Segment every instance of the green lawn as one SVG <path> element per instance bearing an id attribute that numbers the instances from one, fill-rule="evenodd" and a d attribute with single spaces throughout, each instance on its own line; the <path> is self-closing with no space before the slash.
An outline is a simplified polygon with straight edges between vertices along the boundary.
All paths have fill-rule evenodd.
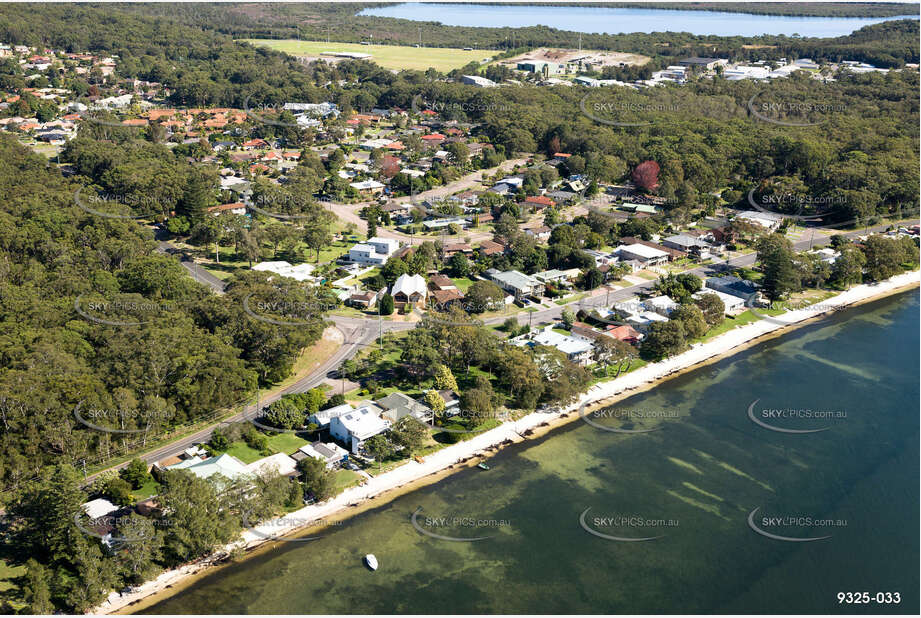
<path id="1" fill-rule="evenodd" d="M 26 570 L 25 565 L 17 566 L 11 566 L 4 560 L 0 560 L 0 592 L 16 588 L 16 584 L 12 580 L 25 574 Z"/>
<path id="2" fill-rule="evenodd" d="M 467 291 L 474 282 L 474 280 L 464 277 L 453 278 L 454 283 L 459 290 L 465 294 L 467 293 Z"/>
<path id="3" fill-rule="evenodd" d="M 268 436 L 268 449 L 274 453 L 282 453 L 290 455 L 303 445 L 308 444 L 308 441 L 299 437 L 292 433 L 280 433 L 273 436 Z M 238 441 L 231 444 L 225 453 L 234 456 L 247 465 L 265 457 L 260 452 L 250 447 L 243 441 Z"/>
<path id="4" fill-rule="evenodd" d="M 244 441 L 238 441 L 231 444 L 231 446 L 224 453 L 234 456 L 245 464 L 249 464 L 263 458 L 259 451 L 251 448 Z"/>
<path id="5" fill-rule="evenodd" d="M 160 487 L 159 483 L 151 477 L 147 482 L 138 489 L 131 492 L 132 496 L 138 501 L 146 499 L 159 493 Z"/>
<path id="6" fill-rule="evenodd" d="M 334 496 L 349 488 L 359 484 L 363 477 L 359 474 L 353 471 L 344 469 L 340 469 L 333 473 L 333 486 L 332 493 Z"/>
<path id="7" fill-rule="evenodd" d="M 749 310 L 748 310 L 733 318 L 727 318 L 719 325 L 711 329 L 702 337 L 693 342 L 701 342 L 706 341 L 724 333 L 738 326 L 746 325 L 763 319 Z M 759 313 L 766 315 L 778 315 L 784 312 L 784 309 L 758 309 Z"/>
<path id="8" fill-rule="evenodd" d="M 555 304 L 560 305 L 565 305 L 582 299 L 590 295 L 588 292 L 578 293 L 579 294 L 570 295 L 554 301 Z"/>
<path id="9" fill-rule="evenodd" d="M 280 433 L 274 436 L 269 436 L 268 441 L 269 449 L 278 452 L 284 453 L 289 455 L 293 453 L 303 446 L 310 442 L 292 433 Z"/>
<path id="10" fill-rule="evenodd" d="M 242 40 L 257 46 L 264 46 L 293 55 L 318 57 L 322 52 L 357 52 L 371 55 L 370 60 L 387 69 L 425 70 L 431 67 L 444 73 L 462 67 L 473 61 L 479 61 L 493 56 L 495 52 L 480 50 L 466 51 L 456 48 L 432 48 L 428 47 L 418 48 L 406 46 L 384 45 L 362 45 L 358 43 L 347 43 L 288 40 L 244 39 Z"/>

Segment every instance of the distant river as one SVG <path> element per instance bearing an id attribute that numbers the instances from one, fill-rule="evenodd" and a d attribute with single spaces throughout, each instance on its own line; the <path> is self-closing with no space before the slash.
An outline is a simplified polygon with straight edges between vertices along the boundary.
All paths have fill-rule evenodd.
<path id="1" fill-rule="evenodd" d="M 592 422 L 630 429 L 614 419 L 633 419 L 632 429 L 659 427 L 648 433 L 611 433 L 578 420 L 535 441 L 511 446 L 489 460 L 491 470 L 468 469 L 356 517 L 307 543 L 279 543 L 278 548 L 210 575 L 146 613 L 180 614 L 597 613 L 917 613 L 919 546 L 919 301 L 916 290 L 846 311 L 677 378 L 621 402 Z M 829 429 L 808 435 L 776 432 L 752 423 L 746 411 L 755 399 L 755 417 L 782 429 Z M 870 605 L 838 605 L 838 592 L 870 592 Z M 749 514 L 758 507 L 754 524 L 771 535 L 822 540 L 790 542 L 761 536 L 748 526 Z M 416 522 L 427 533 L 456 538 L 489 537 L 475 542 L 448 541 L 421 533 L 410 519 L 421 506 Z M 373 574 L 360 564 L 363 554 L 376 553 L 381 568 Z M 586 509 L 585 523 L 592 531 L 622 539 L 660 537 L 647 541 L 611 540 L 586 531 L 579 522 Z M 799 410 L 834 414 L 832 419 L 803 418 Z M 764 416 L 764 410 L 787 410 L 787 417 Z M 876 605 L 897 593 L 901 603 Z"/>
<path id="2" fill-rule="evenodd" d="M 358 15 L 399 18 L 417 21 L 437 22 L 452 26 L 485 27 L 522 27 L 542 25 L 562 30 L 589 33 L 616 34 L 620 33 L 687 32 L 697 35 L 746 36 L 798 34 L 805 37 L 833 37 L 846 35 L 865 26 L 892 19 L 903 19 L 907 17 L 883 18 L 772 16 L 724 12 L 659 9 L 524 5 L 488 5 L 466 4 L 406 3 L 362 10 Z M 917 13 L 907 16 L 919 19 Z"/>

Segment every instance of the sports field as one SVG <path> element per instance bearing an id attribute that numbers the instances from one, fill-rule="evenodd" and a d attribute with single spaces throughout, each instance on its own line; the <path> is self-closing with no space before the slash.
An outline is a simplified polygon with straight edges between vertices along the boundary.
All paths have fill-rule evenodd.
<path id="1" fill-rule="evenodd" d="M 264 46 L 296 56 L 318 57 L 324 52 L 358 52 L 372 55 L 369 59 L 388 69 L 405 69 L 426 70 L 430 67 L 443 72 L 462 67 L 473 61 L 479 61 L 493 56 L 495 52 L 484 50 L 467 51 L 456 48 L 438 48 L 385 45 L 362 45 L 358 43 L 330 43 L 311 41 L 265 39 L 243 39 L 243 41 L 259 46 Z"/>

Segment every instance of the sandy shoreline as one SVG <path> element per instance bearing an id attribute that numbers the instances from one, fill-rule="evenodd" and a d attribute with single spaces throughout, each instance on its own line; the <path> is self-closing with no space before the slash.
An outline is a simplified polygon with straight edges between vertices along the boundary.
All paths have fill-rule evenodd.
<path id="1" fill-rule="evenodd" d="M 714 362 L 743 350 L 767 336 L 775 336 L 834 311 L 835 307 L 850 306 L 878 299 L 919 285 L 921 274 L 915 270 L 876 284 L 863 284 L 818 303 L 822 310 L 798 309 L 774 317 L 790 324 L 786 325 L 764 320 L 737 327 L 664 361 L 649 364 L 619 378 L 597 384 L 575 401 L 559 409 L 537 411 L 429 455 L 421 462 L 411 461 L 391 471 L 369 480 L 365 485 L 353 487 L 323 504 L 307 506 L 297 511 L 245 531 L 236 546 L 259 552 L 272 550 L 281 542 L 270 537 L 303 535 L 326 523 L 339 521 L 394 499 L 400 495 L 437 481 L 460 468 L 472 465 L 479 457 L 492 453 L 506 445 L 542 436 L 554 428 L 580 418 L 577 412 L 581 407 L 609 405 L 615 401 L 652 388 L 661 380 L 681 374 L 704 363 Z M 91 614 L 129 613 L 147 607 L 190 585 L 201 576 L 212 573 L 216 565 L 206 560 L 171 570 L 123 595 L 115 592 Z"/>

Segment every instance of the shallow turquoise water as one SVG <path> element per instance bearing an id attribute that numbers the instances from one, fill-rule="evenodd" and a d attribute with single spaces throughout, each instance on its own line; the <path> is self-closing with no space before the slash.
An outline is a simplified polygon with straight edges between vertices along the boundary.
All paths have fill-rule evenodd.
<path id="1" fill-rule="evenodd" d="M 673 380 L 614 406 L 620 416 L 665 416 L 664 420 L 626 425 L 600 418 L 597 422 L 617 427 L 660 427 L 655 432 L 627 435 L 604 431 L 578 421 L 533 442 L 509 447 L 490 460 L 491 471 L 469 469 L 332 528 L 315 542 L 279 544 L 279 549 L 214 573 L 191 588 L 147 610 L 151 613 L 831 613 L 841 612 L 918 613 L 919 301 L 914 291 L 853 309 Z M 758 398 L 756 408 L 844 411 L 847 416 L 822 420 L 770 419 L 781 428 L 830 428 L 820 433 L 793 435 L 766 430 L 748 419 L 747 409 Z M 840 606 L 835 595 L 845 591 L 900 592 L 901 604 Z M 815 542 L 783 542 L 757 535 L 747 524 L 748 513 L 760 506 L 756 523 L 771 533 L 792 537 L 832 536 Z M 805 516 L 834 520 L 835 526 L 763 524 L 762 516 Z M 420 506 L 417 523 L 424 531 L 451 537 L 491 537 L 477 542 L 448 542 L 418 532 L 410 519 Z M 587 507 L 586 524 L 597 532 L 623 538 L 662 537 L 642 542 L 613 541 L 590 534 L 578 522 Z M 361 565 L 361 555 L 375 553 L 381 568 L 372 574 Z M 619 521 L 615 526 L 594 518 L 628 516 L 653 521 Z"/>

